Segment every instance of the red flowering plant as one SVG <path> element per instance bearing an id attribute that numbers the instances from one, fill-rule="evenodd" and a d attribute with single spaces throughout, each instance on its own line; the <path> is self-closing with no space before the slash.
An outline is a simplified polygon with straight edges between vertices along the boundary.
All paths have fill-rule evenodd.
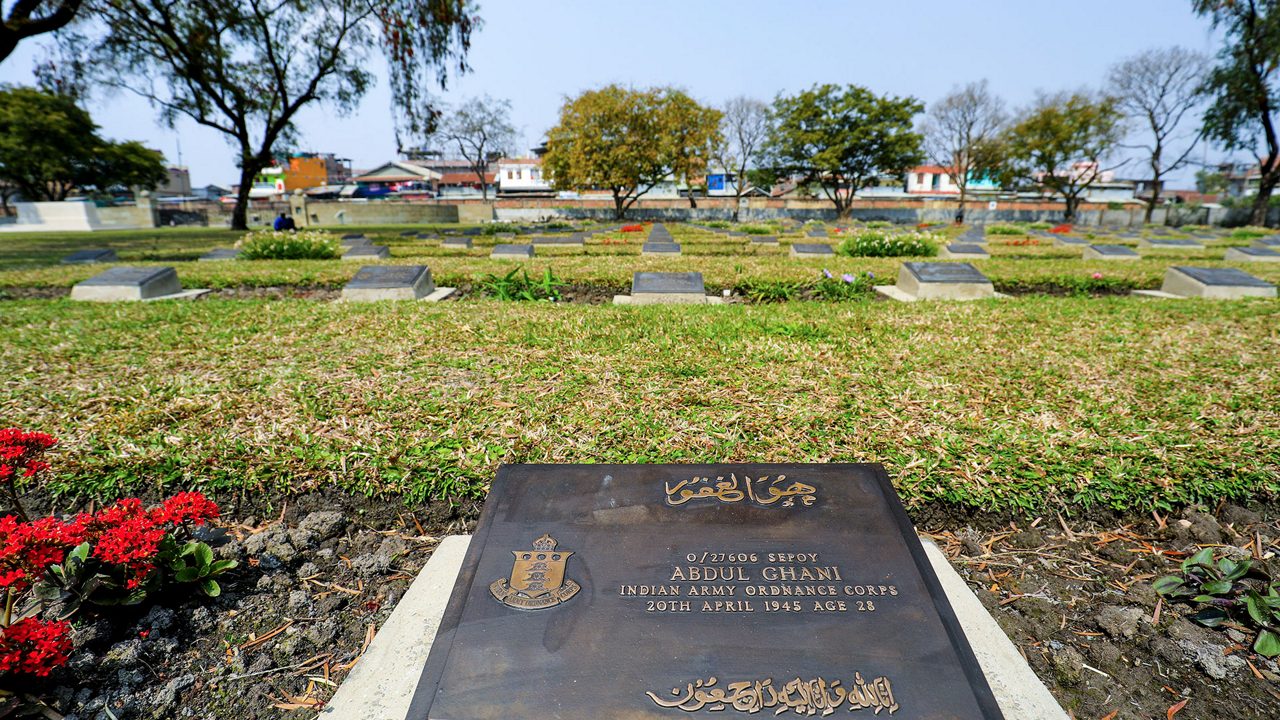
<path id="1" fill-rule="evenodd" d="M 625 225 L 620 228 L 620 232 L 626 233 L 630 233 L 641 232 L 645 229 L 643 224 L 628 224 L 630 225 Z"/>
<path id="2" fill-rule="evenodd" d="M 1056 226 L 1047 231 L 1053 234 L 1064 234 L 1072 232 L 1072 225 L 1068 223 L 1064 223 Z"/>
<path id="3" fill-rule="evenodd" d="M 43 676 L 66 661 L 71 650 L 70 627 L 65 621 L 87 602 L 96 605 L 136 604 L 166 584 L 195 584 L 202 593 L 214 597 L 222 592 L 215 577 L 237 566 L 234 560 L 215 561 L 211 547 L 194 539 L 194 528 L 219 516 L 218 506 L 198 492 L 178 493 L 157 507 L 147 508 L 136 498 L 119 500 L 95 513 L 83 513 L 68 521 L 51 516 L 30 520 L 21 505 L 14 481 L 34 478 L 49 467 L 40 457 L 58 441 L 48 435 L 0 428 L 0 478 L 16 513 L 0 517 L 0 660 L 0 678 L 18 674 Z"/>

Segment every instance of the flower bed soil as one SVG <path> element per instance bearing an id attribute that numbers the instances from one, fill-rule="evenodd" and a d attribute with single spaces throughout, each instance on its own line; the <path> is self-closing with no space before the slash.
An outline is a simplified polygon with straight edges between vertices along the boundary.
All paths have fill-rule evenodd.
<path id="1" fill-rule="evenodd" d="M 225 577 L 223 594 L 217 599 L 166 598 L 140 609 L 79 618 L 75 626 L 76 653 L 68 666 L 27 687 L 28 694 L 48 699 L 45 717 L 75 720 L 313 718 L 359 657 L 443 536 L 468 531 L 479 507 L 408 509 L 394 501 L 344 499 L 317 495 L 296 499 L 283 511 L 264 516 L 260 510 L 223 500 L 224 523 L 204 534 L 219 556 L 243 561 Z M 1252 653 L 1241 631 L 1210 631 L 1187 621 L 1188 607 L 1160 602 L 1150 584 L 1198 546 L 1221 545 L 1266 558 L 1280 550 L 1280 506 L 1246 509 L 1227 505 L 1214 514 L 1189 512 L 1182 516 L 1091 524 L 978 517 L 935 506 L 914 513 L 920 528 L 934 537 L 1058 699 L 1074 717 L 1114 720 L 1176 717 L 1180 720 L 1280 717 L 1280 666 Z"/>

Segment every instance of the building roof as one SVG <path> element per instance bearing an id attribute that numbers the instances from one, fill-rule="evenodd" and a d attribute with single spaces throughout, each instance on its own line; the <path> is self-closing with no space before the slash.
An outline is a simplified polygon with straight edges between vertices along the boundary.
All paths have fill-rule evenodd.
<path id="1" fill-rule="evenodd" d="M 400 182 L 418 180 L 438 180 L 442 177 L 441 173 L 419 165 L 403 161 L 392 161 L 385 164 L 354 178 L 357 182 Z"/>
<path id="2" fill-rule="evenodd" d="M 498 165 L 541 165 L 543 161 L 539 158 L 503 158 L 498 161 Z"/>
<path id="3" fill-rule="evenodd" d="M 439 181 L 439 185 L 469 185 L 477 183 L 477 174 L 473 172 L 450 172 L 442 175 Z M 485 184 L 494 184 L 497 173 L 490 172 L 485 172 Z"/>
<path id="4" fill-rule="evenodd" d="M 906 172 L 913 173 L 949 174 L 950 171 L 946 168 L 936 165 L 921 165 L 910 169 Z"/>

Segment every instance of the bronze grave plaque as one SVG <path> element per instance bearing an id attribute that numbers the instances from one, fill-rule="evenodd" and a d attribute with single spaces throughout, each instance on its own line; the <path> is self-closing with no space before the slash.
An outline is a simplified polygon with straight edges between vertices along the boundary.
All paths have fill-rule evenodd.
<path id="1" fill-rule="evenodd" d="M 678 718 L 693 715 L 832 716 L 970 720 L 1003 717 L 884 469 L 870 464 L 762 465 L 518 465 L 499 468 L 413 699 L 408 720 Z"/>

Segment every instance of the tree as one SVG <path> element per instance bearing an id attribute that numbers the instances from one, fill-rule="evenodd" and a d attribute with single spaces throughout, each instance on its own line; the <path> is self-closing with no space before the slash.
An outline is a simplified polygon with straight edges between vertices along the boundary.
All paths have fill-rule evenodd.
<path id="1" fill-rule="evenodd" d="M 1201 90 L 1209 62 L 1202 54 L 1179 47 L 1149 50 L 1120 62 L 1111 69 L 1109 77 L 1110 94 L 1117 98 L 1119 107 L 1141 131 L 1145 141 L 1133 147 L 1144 151 L 1150 172 L 1152 193 L 1146 202 L 1145 221 L 1149 224 L 1159 203 L 1165 177 L 1186 165 L 1200 138 L 1199 130 L 1192 132 L 1189 138 L 1182 121 L 1203 102 Z M 1168 152 L 1173 160 L 1165 160 Z"/>
<path id="2" fill-rule="evenodd" d="M 105 192 L 114 187 L 153 189 L 166 179 L 167 173 L 162 155 L 135 142 L 114 143 L 100 137 L 90 115 L 70 98 L 33 89 L 20 87 L 0 89 L 0 180 L 18 190 L 29 200 L 61 201 L 77 190 Z"/>
<path id="3" fill-rule="evenodd" d="M 716 148 L 715 159 L 724 171 L 734 175 L 734 202 L 733 217 L 735 222 L 739 220 L 740 201 L 753 184 L 749 175 L 759 160 L 771 126 L 771 116 L 769 106 L 764 102 L 751 98 L 740 96 L 727 101 L 723 109 L 720 132 L 723 140 Z"/>
<path id="4" fill-rule="evenodd" d="M 993 172 L 999 159 L 995 142 L 1006 119 L 1002 100 L 990 92 L 986 79 L 953 90 L 928 110 L 923 129 L 926 153 L 933 163 L 944 168 L 959 189 L 957 218 L 962 222 L 969 185 L 972 179 Z"/>
<path id="5" fill-rule="evenodd" d="M 912 97 L 878 96 L 869 90 L 855 85 L 839 86 L 827 84 L 817 86 L 793 96 L 778 96 L 773 103 L 774 124 L 767 143 L 769 157 L 782 175 L 801 178 L 804 184 L 817 184 L 836 208 L 839 217 L 847 217 L 855 194 L 875 181 L 878 173 L 901 173 L 922 161 L 922 137 L 913 130 L 913 117 L 923 110 L 923 105 Z"/>
<path id="6" fill-rule="evenodd" d="M 82 0 L 17 0 L 11 4 L 7 14 L 0 18 L 0 63 L 16 49 L 19 42 L 27 38 L 61 29 L 71 22 L 82 4 Z M 4 5 L 0 5 L 1 12 Z"/>
<path id="7" fill-rule="evenodd" d="M 444 119 L 437 135 L 439 140 L 455 148 L 478 178 L 482 189 L 483 198 L 487 200 L 487 170 L 491 163 L 513 149 L 516 143 L 516 130 L 509 120 L 511 106 L 508 100 L 496 100 L 486 95 L 482 97 L 468 99 L 455 110 L 446 110 Z"/>
<path id="8" fill-rule="evenodd" d="M 675 89 L 662 90 L 662 98 L 657 112 L 660 129 L 659 137 L 666 142 L 665 152 L 670 172 L 677 180 L 685 183 L 691 208 L 697 208 L 694 185 L 694 180 L 705 176 L 709 161 L 717 145 L 721 144 L 719 125 L 723 114 L 717 109 L 703 106 L 682 91 Z"/>
<path id="9" fill-rule="evenodd" d="M 1007 180 L 1017 179 L 1039 185 L 1064 197 L 1066 222 L 1074 221 L 1081 198 L 1106 172 L 1101 163 L 1113 152 L 1123 133 L 1122 116 L 1113 98 L 1097 97 L 1085 92 L 1040 95 L 1030 107 L 1026 108 L 1002 135 L 1002 145 L 1008 162 L 1003 165 Z"/>
<path id="10" fill-rule="evenodd" d="M 1227 188 L 1226 178 L 1222 172 L 1205 169 L 1201 169 L 1196 172 L 1195 177 L 1196 187 L 1198 192 L 1204 194 L 1221 194 L 1225 192 Z"/>
<path id="11" fill-rule="evenodd" d="M 1204 118 L 1204 133 L 1230 151 L 1252 151 L 1257 160 L 1260 174 L 1258 192 L 1254 198 L 1251 222 L 1260 226 L 1265 224 L 1271 195 L 1280 182 L 1280 139 L 1277 135 L 1277 114 L 1280 110 L 1280 3 L 1276 0 L 1193 0 L 1193 8 L 1198 14 L 1210 16 L 1214 27 L 1225 29 L 1226 44 L 1219 53 L 1217 65 L 1210 71 L 1205 87 L 1212 102 Z"/>
<path id="12" fill-rule="evenodd" d="M 231 227 L 245 229 L 249 193 L 255 176 L 273 162 L 275 147 L 296 140 L 294 121 L 299 110 L 313 103 L 328 103 L 342 113 L 352 110 L 373 83 L 371 55 L 380 48 L 389 62 L 391 91 L 397 111 L 397 132 L 426 133 L 436 122 L 436 112 L 426 98 L 430 78 L 444 84 L 451 64 L 463 73 L 472 30 L 480 24 L 470 0 L 276 0 L 270 4 L 255 0 L 85 0 L 85 9 L 97 19 L 98 34 L 89 40 L 101 82 L 138 93 L 160 109 L 162 118 L 172 126 L 181 115 L 225 134 L 238 150 L 241 179 Z"/>

